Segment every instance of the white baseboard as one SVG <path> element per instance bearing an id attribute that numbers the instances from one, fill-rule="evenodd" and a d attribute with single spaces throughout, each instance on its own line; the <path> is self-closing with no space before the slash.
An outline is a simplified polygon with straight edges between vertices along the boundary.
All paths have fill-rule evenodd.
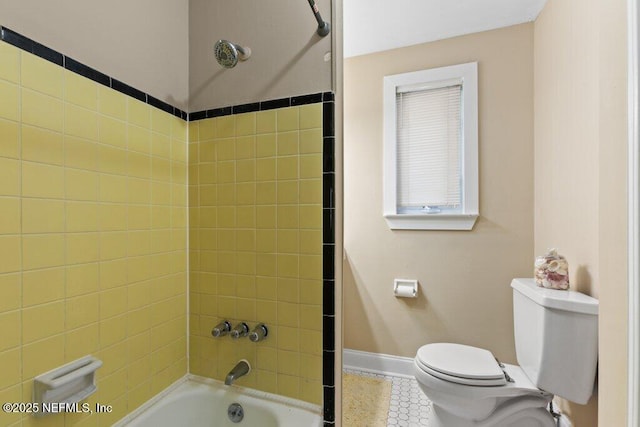
<path id="1" fill-rule="evenodd" d="M 347 369 L 353 369 L 367 372 L 404 377 L 414 377 L 413 370 L 413 358 L 404 357 L 346 349 L 343 349 L 343 367 Z"/>

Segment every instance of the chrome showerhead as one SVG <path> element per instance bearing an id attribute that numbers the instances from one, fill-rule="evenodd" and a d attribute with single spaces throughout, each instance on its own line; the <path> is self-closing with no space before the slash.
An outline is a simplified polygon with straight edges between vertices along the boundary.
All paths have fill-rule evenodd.
<path id="1" fill-rule="evenodd" d="M 220 65 L 226 68 L 232 68 L 236 66 L 239 60 L 244 61 L 250 57 L 252 51 L 247 47 L 243 47 L 226 40 L 219 40 L 215 43 L 214 52 L 216 59 Z"/>

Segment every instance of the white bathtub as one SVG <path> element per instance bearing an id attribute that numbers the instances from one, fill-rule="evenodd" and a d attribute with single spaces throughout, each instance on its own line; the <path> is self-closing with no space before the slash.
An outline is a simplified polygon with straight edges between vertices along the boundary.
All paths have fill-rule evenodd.
<path id="1" fill-rule="evenodd" d="M 321 408 L 305 402 L 241 387 L 228 387 L 220 382 L 192 375 L 188 375 L 161 394 L 118 422 L 114 427 L 175 427 L 179 426 L 204 427 L 322 427 Z M 239 403 L 244 408 L 244 419 L 238 423 L 234 423 L 227 417 L 227 408 L 233 403 Z"/>

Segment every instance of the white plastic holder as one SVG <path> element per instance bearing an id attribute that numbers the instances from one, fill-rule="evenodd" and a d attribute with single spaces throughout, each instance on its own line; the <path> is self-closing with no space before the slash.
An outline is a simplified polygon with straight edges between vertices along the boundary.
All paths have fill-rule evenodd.
<path id="1" fill-rule="evenodd" d="M 33 397 L 33 402 L 39 405 L 39 411 L 33 415 L 40 417 L 57 412 L 48 410 L 56 404 L 73 404 L 79 402 L 94 393 L 97 389 L 95 382 L 95 371 L 102 366 L 103 362 L 92 356 L 86 356 L 40 375 L 34 378 Z"/>
<path id="2" fill-rule="evenodd" d="M 394 279 L 394 285 L 393 289 L 395 297 L 413 298 L 417 298 L 418 292 L 418 281 L 410 279 Z"/>

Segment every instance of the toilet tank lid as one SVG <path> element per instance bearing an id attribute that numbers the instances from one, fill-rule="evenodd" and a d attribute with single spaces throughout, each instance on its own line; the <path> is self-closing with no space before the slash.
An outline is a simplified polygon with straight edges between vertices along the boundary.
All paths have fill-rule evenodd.
<path id="1" fill-rule="evenodd" d="M 537 286 L 533 278 L 514 278 L 511 283 L 511 287 L 540 305 L 544 307 L 592 315 L 598 315 L 599 300 L 576 291 L 547 289 L 543 287 Z"/>

